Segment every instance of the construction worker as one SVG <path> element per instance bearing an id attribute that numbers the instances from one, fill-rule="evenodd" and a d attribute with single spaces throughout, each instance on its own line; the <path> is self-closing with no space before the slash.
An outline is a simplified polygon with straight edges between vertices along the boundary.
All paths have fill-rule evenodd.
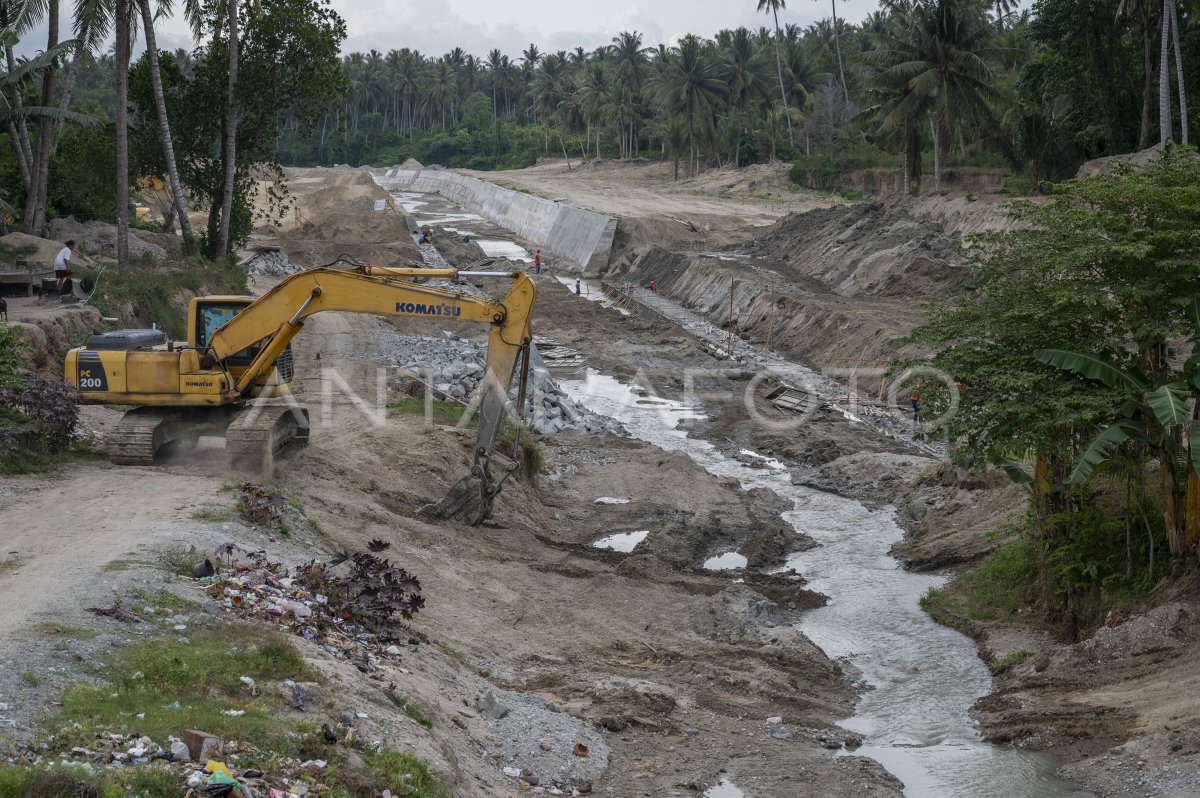
<path id="1" fill-rule="evenodd" d="M 56 279 L 56 285 L 59 295 L 63 292 L 64 286 L 67 280 L 73 276 L 73 272 L 70 268 L 70 263 L 75 245 L 75 240 L 67 240 L 65 245 L 58 253 L 55 259 L 54 266 L 54 272 Z"/>
<path id="2" fill-rule="evenodd" d="M 652 279 L 649 284 L 650 289 L 651 293 L 656 293 L 656 281 Z"/>
<path id="3" fill-rule="evenodd" d="M 534 252 L 533 262 L 535 269 L 535 274 L 541 274 L 541 248 L 536 248 Z"/>
<path id="4" fill-rule="evenodd" d="M 577 278 L 575 286 L 575 291 L 577 295 L 581 295 L 581 281 Z"/>

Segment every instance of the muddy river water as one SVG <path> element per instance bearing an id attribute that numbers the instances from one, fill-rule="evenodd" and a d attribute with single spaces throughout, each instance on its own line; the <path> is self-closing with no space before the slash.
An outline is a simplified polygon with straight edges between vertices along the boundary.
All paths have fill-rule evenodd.
<path id="1" fill-rule="evenodd" d="M 1089 795 L 1054 775 L 1054 761 L 1042 755 L 983 742 L 967 712 L 973 703 L 991 690 L 990 676 L 969 638 L 933 622 L 918 604 L 922 594 L 945 581 L 943 576 L 905 571 L 887 552 L 903 534 L 889 510 L 872 511 L 855 501 L 791 484 L 787 470 L 751 467 L 721 453 L 712 444 L 675 428 L 681 420 L 700 417 L 695 410 L 675 402 L 647 403 L 625 385 L 606 375 L 591 373 L 581 380 L 560 380 L 560 385 L 575 399 L 592 410 L 620 420 L 635 437 L 670 451 L 683 452 L 714 475 L 737 478 L 745 490 L 766 486 L 794 506 L 784 517 L 793 527 L 822 545 L 793 556 L 788 564 L 809 580 L 808 587 L 830 597 L 826 606 L 806 612 L 797 627 L 832 658 L 848 665 L 868 686 L 853 716 L 840 722 L 843 727 L 864 735 L 864 744 L 854 753 L 875 759 L 905 783 L 905 794 L 914 798 L 1079 798 Z M 713 796 L 741 796 L 744 792 L 727 780 Z"/>

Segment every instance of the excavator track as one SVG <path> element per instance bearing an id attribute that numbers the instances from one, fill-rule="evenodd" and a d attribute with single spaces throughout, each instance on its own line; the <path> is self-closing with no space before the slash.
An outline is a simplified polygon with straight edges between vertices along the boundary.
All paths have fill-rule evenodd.
<path id="1" fill-rule="evenodd" d="M 226 450 L 232 467 L 236 469 L 269 472 L 274 456 L 286 448 L 307 445 L 309 433 L 308 410 L 298 406 L 281 403 L 277 404 L 259 404 L 246 406 L 235 414 L 226 431 Z"/>
<path id="2" fill-rule="evenodd" d="M 167 423 L 176 420 L 178 414 L 173 411 L 146 407 L 142 407 L 126 412 L 117 424 L 110 438 L 110 459 L 114 464 L 127 465 L 153 465 L 156 452 L 166 441 Z"/>
<path id="3" fill-rule="evenodd" d="M 180 409 L 141 407 L 126 412 L 117 425 L 110 439 L 110 461 L 120 465 L 152 465 L 157 455 L 169 444 L 194 446 L 201 435 L 222 436 L 229 422 L 230 414 L 227 408 L 199 409 Z"/>

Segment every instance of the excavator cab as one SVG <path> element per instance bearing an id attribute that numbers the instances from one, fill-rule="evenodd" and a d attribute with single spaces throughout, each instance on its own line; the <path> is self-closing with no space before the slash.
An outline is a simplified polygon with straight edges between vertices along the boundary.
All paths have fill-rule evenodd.
<path id="1" fill-rule="evenodd" d="M 254 302 L 254 297 L 236 296 L 208 296 L 194 298 L 189 305 L 188 322 L 189 346 L 202 351 L 207 348 L 215 332 Z M 290 383 L 294 375 L 294 361 L 290 342 L 275 361 L 276 369 L 263 376 L 258 382 L 261 387 Z M 237 379 L 252 364 L 266 342 L 259 341 L 230 356 L 226 362 L 232 375 Z"/>

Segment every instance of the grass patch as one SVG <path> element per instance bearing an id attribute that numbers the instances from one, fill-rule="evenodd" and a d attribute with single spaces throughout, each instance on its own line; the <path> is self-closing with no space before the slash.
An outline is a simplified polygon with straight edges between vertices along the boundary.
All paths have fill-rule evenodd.
<path id="1" fill-rule="evenodd" d="M 62 798 L 80 796 L 95 796 L 99 798 L 127 798 L 131 796 L 172 796 L 180 794 L 179 778 L 163 763 L 158 763 L 105 770 L 100 773 L 90 773 L 81 766 L 59 764 L 48 767 L 30 766 L 11 766 L 0 769 L 0 798 Z"/>
<path id="2" fill-rule="evenodd" d="M 32 669 L 28 669 L 22 673 L 20 678 L 23 684 L 35 688 L 41 685 L 41 680 Z"/>
<path id="3" fill-rule="evenodd" d="M 463 417 L 466 408 L 459 404 L 443 400 L 431 400 L 427 416 L 426 402 L 423 396 L 401 398 L 388 404 L 387 408 L 398 413 L 424 416 L 434 424 L 457 425 Z M 544 458 L 536 436 L 530 429 L 524 429 L 520 437 L 520 451 L 519 456 L 522 476 L 531 477 L 541 471 L 544 464 Z M 517 429 L 510 420 L 505 419 L 497 432 L 494 449 L 506 456 L 512 456 Z M 474 430 L 478 425 L 478 415 L 471 417 L 468 427 Z"/>
<path id="4" fill-rule="evenodd" d="M 461 419 L 466 409 L 464 406 L 449 401 L 433 399 L 430 403 L 429 418 L 433 423 L 448 424 L 457 424 Z M 415 396 L 402 398 L 387 404 L 387 409 L 399 413 L 413 415 L 426 415 L 426 402 L 422 396 Z"/>
<path id="5" fill-rule="evenodd" d="M 434 722 L 421 705 L 413 701 L 406 696 L 393 690 L 392 693 L 400 702 L 400 706 L 408 717 L 426 729 L 431 729 Z"/>
<path id="6" fill-rule="evenodd" d="M 170 591 L 162 588 L 154 593 L 144 589 L 138 588 L 133 591 L 134 595 L 142 602 L 147 605 L 172 610 L 189 610 L 195 607 L 197 603 L 181 597 Z"/>
<path id="7" fill-rule="evenodd" d="M 196 520 L 213 523 L 221 523 L 233 521 L 236 517 L 235 512 L 232 508 L 226 508 L 206 507 L 192 513 L 191 517 Z"/>
<path id="8" fill-rule="evenodd" d="M 929 591 L 921 600 L 921 604 L 934 620 L 944 624 L 956 617 L 979 621 L 993 620 L 1010 614 L 1033 601 L 1038 565 L 1037 553 L 1031 543 L 1020 537 L 991 552 L 974 570 L 966 572 L 944 588 Z"/>
<path id="9" fill-rule="evenodd" d="M 315 676 L 294 647 L 284 638 L 253 626 L 193 630 L 190 645 L 170 640 L 157 640 L 119 650 L 99 674 L 108 684 L 74 686 L 63 694 L 58 730 L 48 742 L 53 751 L 93 743 L 97 734 L 139 732 L 160 742 L 186 728 L 199 728 L 228 740 L 243 740 L 262 750 L 245 758 L 268 763 L 272 756 L 303 756 L 322 749 L 315 730 L 276 716 L 283 699 L 264 694 L 253 698 L 239 680 L 243 674 L 263 683 L 293 678 L 301 680 Z M 232 716 L 221 713 L 227 709 L 245 710 L 245 715 Z"/>
<path id="10" fill-rule="evenodd" d="M 465 667 L 469 667 L 469 662 L 465 654 L 446 644 L 438 643 L 438 648 L 446 655 Z"/>
<path id="11" fill-rule="evenodd" d="M 0 577 L 14 573 L 19 570 L 21 566 L 27 562 L 29 558 L 21 555 L 14 555 L 0 560 Z"/>
<path id="12" fill-rule="evenodd" d="M 157 558 L 157 565 L 172 574 L 191 577 L 193 573 L 193 566 L 205 559 L 205 555 L 180 545 L 168 547 L 161 551 Z"/>
<path id="13" fill-rule="evenodd" d="M 154 322 L 173 339 L 186 339 L 184 300 L 185 295 L 220 294 L 244 295 L 248 293 L 245 271 L 238 266 L 236 258 L 228 257 L 213 261 L 198 258 L 178 259 L 160 264 L 135 259 L 128 270 L 120 271 L 109 268 L 98 280 L 92 303 L 106 316 L 122 317 L 126 326 L 148 327 Z M 79 280 L 89 276 L 96 278 L 97 270 L 79 268 Z"/>
<path id="14" fill-rule="evenodd" d="M 363 757 L 368 771 L 379 787 L 386 787 L 398 798 L 453 798 L 449 789 L 441 780 L 425 763 L 408 753 L 392 751 L 383 751 L 378 753 L 366 752 Z"/>
<path id="15" fill-rule="evenodd" d="M 139 565 L 146 564 L 142 561 L 137 559 L 121 558 L 117 558 L 106 563 L 100 570 L 103 573 L 111 573 L 127 571 Z"/>
<path id="16" fill-rule="evenodd" d="M 98 631 L 88 628 L 48 622 L 43 622 L 35 628 L 42 635 L 82 641 L 93 639 L 99 635 Z"/>
<path id="17" fill-rule="evenodd" d="M 1033 652 L 1022 650 L 1018 650 L 1007 654 L 995 663 L 992 667 L 993 673 L 998 673 L 1023 662 L 1027 659 L 1033 656 Z"/>

